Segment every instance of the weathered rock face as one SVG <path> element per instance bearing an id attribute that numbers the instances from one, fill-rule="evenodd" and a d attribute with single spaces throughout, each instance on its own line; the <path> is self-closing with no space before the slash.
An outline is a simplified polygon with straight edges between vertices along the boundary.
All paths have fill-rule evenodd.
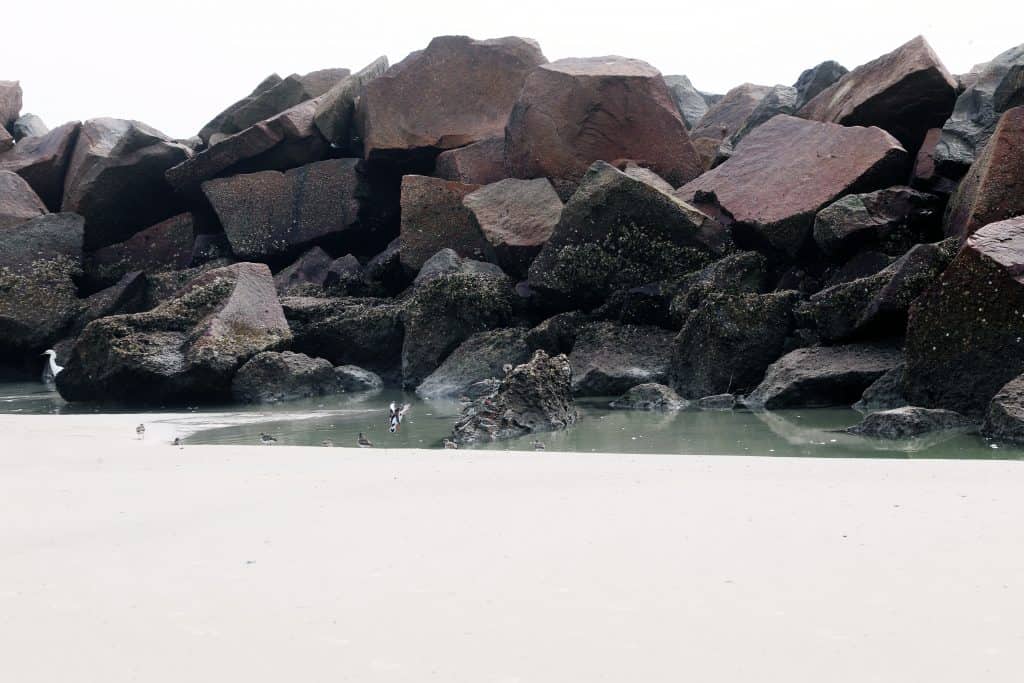
<path id="1" fill-rule="evenodd" d="M 860 399 L 851 407 L 864 415 L 881 410 L 888 410 L 908 405 L 903 389 L 905 365 L 901 363 L 874 381 L 863 393 Z"/>
<path id="2" fill-rule="evenodd" d="M 343 149 L 350 149 L 353 143 L 356 102 L 369 82 L 385 73 L 389 66 L 386 56 L 381 56 L 358 72 L 342 79 L 329 89 L 318 102 L 314 119 L 317 127 L 325 139 L 334 145 Z"/>
<path id="3" fill-rule="evenodd" d="M 543 321 L 527 332 L 526 339 L 527 343 L 531 349 L 543 349 L 550 355 L 567 354 L 571 353 L 579 328 L 590 319 L 578 311 L 571 311 L 553 316 Z"/>
<path id="4" fill-rule="evenodd" d="M 364 153 L 367 159 L 401 157 L 425 150 L 451 149 L 502 134 L 514 101 L 529 73 L 546 61 L 538 45 L 531 40 L 512 37 L 489 40 L 475 40 L 462 36 L 446 36 L 433 39 L 426 49 L 414 53 L 368 84 L 358 106 L 363 131 Z"/>
<path id="5" fill-rule="evenodd" d="M 797 97 L 794 105 L 797 110 L 801 108 L 823 90 L 830 86 L 848 73 L 848 70 L 837 62 L 830 60 L 821 63 L 801 73 L 793 87 L 797 90 Z"/>
<path id="6" fill-rule="evenodd" d="M 304 253 L 290 265 L 280 271 L 274 276 L 275 286 L 278 293 L 283 296 L 315 296 L 324 294 L 322 288 L 327 277 L 328 271 L 334 259 L 326 252 L 322 248 L 314 246 Z"/>
<path id="7" fill-rule="evenodd" d="M 796 102 L 798 94 L 796 88 L 782 85 L 777 85 L 772 87 L 761 100 L 739 128 L 728 137 L 730 147 L 735 147 L 742 139 L 754 129 L 779 114 L 792 115 L 796 110 Z"/>
<path id="8" fill-rule="evenodd" d="M 455 348 L 475 333 L 508 326 L 512 323 L 515 300 L 511 281 L 503 276 L 457 273 L 439 277 L 416 287 L 412 297 L 406 302 L 403 318 L 406 332 L 402 350 L 402 380 L 405 388 L 414 389 L 433 372 Z"/>
<path id="9" fill-rule="evenodd" d="M 678 396 L 675 391 L 666 385 L 655 383 L 644 383 L 631 388 L 618 398 L 609 403 L 609 407 L 613 409 L 630 410 L 644 410 L 675 411 L 689 408 L 689 402 Z"/>
<path id="10" fill-rule="evenodd" d="M 173 187 L 188 196 L 195 197 L 204 181 L 225 176 L 271 170 L 283 171 L 324 159 L 330 147 L 313 122 L 318 101 L 314 99 L 300 103 L 270 118 L 261 121 L 235 134 L 222 139 L 194 156 L 168 169 L 165 178 Z"/>
<path id="11" fill-rule="evenodd" d="M 256 355 L 239 368 L 231 383 L 231 394 L 235 401 L 242 403 L 269 403 L 294 400 L 340 393 L 342 389 L 337 380 L 334 368 L 329 361 L 321 358 L 312 358 L 304 354 L 289 352 L 272 352 L 268 351 Z"/>
<path id="12" fill-rule="evenodd" d="M 942 409 L 932 409 L 908 406 L 875 412 L 866 416 L 861 423 L 846 430 L 848 433 L 876 438 L 893 440 L 914 438 L 931 432 L 953 430 L 965 430 L 975 426 L 976 422 L 956 412 Z"/>
<path id="13" fill-rule="evenodd" d="M 362 392 L 373 391 L 381 388 L 383 384 L 381 377 L 377 374 L 354 365 L 343 365 L 335 368 L 335 378 L 343 392 Z"/>
<path id="14" fill-rule="evenodd" d="M 321 96 L 349 74 L 349 69 L 325 69 L 303 75 L 293 74 L 283 79 L 274 74 L 262 81 L 251 94 L 227 108 L 201 129 L 198 135 L 205 144 L 214 144 L 224 138 L 239 132 L 259 122 L 272 117 L 298 104 Z"/>
<path id="15" fill-rule="evenodd" d="M 660 73 L 646 62 L 618 57 L 597 57 L 588 59 L 566 59 L 542 66 L 530 73 L 509 118 L 506 133 L 506 152 L 509 169 L 516 178 L 548 177 L 553 180 L 563 198 L 596 160 L 632 159 L 653 170 L 676 187 L 698 176 L 702 168 L 678 110 Z"/>
<path id="16" fill-rule="evenodd" d="M 993 398 L 989 405 L 981 431 L 983 435 L 989 438 L 1018 443 L 1024 443 L 1024 378 L 1017 377 L 1005 384 Z"/>
<path id="17" fill-rule="evenodd" d="M 729 160 L 679 189 L 675 194 L 678 198 L 732 219 L 736 241 L 773 248 L 791 256 L 798 254 L 807 242 L 814 216 L 819 210 L 844 194 L 868 191 L 893 184 L 906 176 L 908 160 L 906 152 L 892 136 L 877 128 L 845 127 L 780 115 L 755 129 L 737 147 Z"/>
<path id="18" fill-rule="evenodd" d="M 47 213 L 47 209 L 41 200 L 28 183 L 18 175 L 10 171 L 0 171 L 0 229 L 12 227 L 31 219 Z"/>
<path id="19" fill-rule="evenodd" d="M 569 358 L 573 369 L 572 391 L 575 396 L 616 396 L 638 384 L 655 382 L 660 384 L 666 380 L 673 334 L 663 329 L 651 326 L 620 325 L 609 322 L 593 322 L 582 325 L 579 329 Z"/>
<path id="20" fill-rule="evenodd" d="M 785 408 L 811 407 L 849 406 L 861 396 L 866 388 L 884 374 L 899 364 L 902 359 L 899 350 L 887 346 L 848 345 L 844 346 L 800 348 L 787 354 L 769 367 L 762 382 L 744 401 L 750 408 L 771 410 Z"/>
<path id="21" fill-rule="evenodd" d="M 19 81 L 10 81 L 0 80 L 0 127 L 9 130 L 13 127 L 14 122 L 18 119 L 22 105 L 22 90 Z"/>
<path id="22" fill-rule="evenodd" d="M 91 282 L 106 285 L 112 284 L 128 273 L 134 271 L 155 272 L 184 269 L 191 265 L 194 241 L 195 221 L 191 212 L 178 215 L 138 232 L 126 241 L 101 248 L 89 254 L 85 263 L 85 270 Z"/>
<path id="23" fill-rule="evenodd" d="M 67 331 L 67 335 L 73 341 L 90 322 L 107 316 L 139 312 L 147 308 L 146 297 L 149 284 L 147 276 L 142 271 L 133 271 L 126 274 L 112 285 L 93 294 L 81 301 L 80 311 Z M 66 351 L 70 352 L 70 346 Z"/>
<path id="24" fill-rule="evenodd" d="M 359 203 L 357 199 L 360 183 L 356 159 L 334 159 L 305 165 L 285 172 L 267 171 L 212 180 L 203 184 L 202 189 L 218 216 L 233 250 L 239 258 L 262 260 L 285 259 L 315 244 L 331 244 L 343 253 L 345 248 L 359 239 Z"/>
<path id="25" fill-rule="evenodd" d="M 401 306 L 389 300 L 362 298 L 337 298 L 285 297 L 281 302 L 287 319 L 294 335 L 292 349 L 312 356 L 325 358 L 337 365 L 355 364 L 372 370 L 389 380 L 396 379 L 400 365 L 404 332 Z"/>
<path id="26" fill-rule="evenodd" d="M 687 275 L 680 280 L 672 299 L 669 312 L 671 319 L 681 327 L 691 311 L 710 295 L 716 293 L 735 295 L 763 293 L 769 290 L 769 277 L 767 261 L 764 256 L 755 252 L 748 251 L 735 253 L 717 261 L 697 272 Z"/>
<path id="27" fill-rule="evenodd" d="M 4 152 L 10 149 L 14 146 L 14 138 L 4 127 L 0 126 L 0 153 Z"/>
<path id="28" fill-rule="evenodd" d="M 938 171 L 936 155 L 942 132 L 941 128 L 931 128 L 926 134 L 916 157 L 910 183 L 913 188 L 928 192 L 934 192 L 949 196 L 956 188 L 957 182 L 943 176 Z M 962 171 L 956 176 L 962 175 Z"/>
<path id="29" fill-rule="evenodd" d="M 131 401 L 147 403 L 224 399 L 229 391 L 231 378 L 242 364 L 260 352 L 279 349 L 291 341 L 291 334 L 276 295 L 269 269 L 263 264 L 241 263 L 207 272 L 194 279 L 173 298 L 148 312 L 102 318 L 89 324 L 79 338 L 62 373 L 57 378 L 58 390 L 69 401 Z"/>
<path id="30" fill-rule="evenodd" d="M 462 256 L 478 260 L 494 261 L 493 249 L 483 236 L 469 209 L 463 205 L 463 198 L 480 187 L 476 185 L 470 185 L 417 175 L 407 175 L 402 178 L 401 205 L 401 221 L 399 251 L 401 264 L 409 272 L 417 272 L 429 258 L 444 248 L 452 249 Z"/>
<path id="31" fill-rule="evenodd" d="M 452 249 L 446 248 L 440 250 L 425 262 L 413 282 L 414 287 L 418 287 L 445 275 L 454 274 L 478 275 L 491 276 L 500 278 L 506 276 L 500 267 L 494 264 L 461 257 Z"/>
<path id="32" fill-rule="evenodd" d="M 1024 267 L 1024 216 L 987 225 L 971 235 L 943 274 L 910 308 L 906 346 L 907 362 L 906 385 L 908 399 L 912 405 L 945 408 L 970 415 L 980 415 L 985 411 L 990 400 L 1003 385 L 1024 372 L 1024 346 L 1022 342 L 1021 321 L 1024 310 L 1024 284 L 1020 281 Z"/>
<path id="33" fill-rule="evenodd" d="M 436 158 L 435 173 L 437 177 L 462 183 L 484 185 L 497 182 L 509 177 L 505 157 L 505 140 L 503 136 L 484 139 L 460 148 L 444 151 Z"/>
<path id="34" fill-rule="evenodd" d="M 968 169 L 987 142 L 994 130 L 1003 111 L 1019 104 L 1011 97 L 1012 93 L 1024 93 L 1024 86 L 1019 79 L 1019 69 L 1024 66 L 1024 43 L 1000 54 L 976 74 L 976 80 L 960 94 L 950 117 L 942 125 L 942 132 L 934 153 L 936 167 L 941 175 L 954 180 L 959 179 Z"/>
<path id="35" fill-rule="evenodd" d="M 416 389 L 416 394 L 423 398 L 459 397 L 465 394 L 471 385 L 484 380 L 505 377 L 505 365 L 516 366 L 529 360 L 531 353 L 525 341 L 526 330 L 522 327 L 482 332 L 472 335 L 455 349 Z"/>
<path id="36" fill-rule="evenodd" d="M 33 137 L 40 137 L 48 133 L 50 129 L 46 125 L 40 117 L 34 114 L 28 113 L 22 115 L 13 123 L 10 131 L 16 141 L 20 141 L 26 138 Z"/>
<path id="37" fill-rule="evenodd" d="M 695 399 L 724 392 L 747 393 L 761 382 L 768 367 L 783 354 L 786 342 L 794 327 L 793 309 L 799 298 L 799 293 L 790 291 L 768 294 L 711 294 L 706 296 L 687 319 L 681 331 L 672 343 L 670 375 L 672 385 L 683 397 Z"/>
<path id="38" fill-rule="evenodd" d="M 66 170 L 81 124 L 76 122 L 66 124 L 40 136 L 23 138 L 14 148 L 0 155 L 0 170 L 13 171 L 26 180 L 50 211 L 60 211 Z"/>
<path id="39" fill-rule="evenodd" d="M 763 86 L 746 83 L 732 89 L 720 100 L 708 109 L 707 113 L 696 123 L 691 131 L 690 136 L 702 159 L 703 168 L 708 168 L 715 156 L 720 143 L 742 128 L 746 121 L 771 90 L 770 86 Z"/>
<path id="40" fill-rule="evenodd" d="M 591 307 L 598 303 L 611 291 L 679 276 L 698 269 L 714 258 L 723 255 L 731 246 L 728 232 L 719 224 L 691 206 L 643 182 L 630 177 L 607 163 L 597 161 L 583 179 L 578 190 L 565 206 L 555 230 L 529 269 L 529 284 L 554 308 Z"/>
<path id="41" fill-rule="evenodd" d="M 979 228 L 990 223 L 1024 214 L 1024 105 L 1006 111 L 1001 117 L 992 135 L 950 199 L 944 222 L 946 236 L 957 236 L 962 240 Z"/>
<path id="42" fill-rule="evenodd" d="M 695 89 L 687 75 L 670 75 L 664 77 L 667 86 L 687 128 L 691 130 L 708 111 L 708 105 L 703 95 Z"/>
<path id="43" fill-rule="evenodd" d="M 952 112 L 956 97 L 956 83 L 923 37 L 918 36 L 895 50 L 855 69 L 815 96 L 800 109 L 798 115 L 809 119 L 853 126 L 878 126 L 896 137 L 909 151 L 917 152 L 928 129 L 942 125 Z"/>
<path id="44" fill-rule="evenodd" d="M 370 285 L 366 279 L 363 267 L 355 256 L 350 253 L 340 258 L 334 259 L 328 267 L 324 281 L 324 286 L 333 296 L 355 296 L 366 295 L 370 293 Z"/>
<path id="45" fill-rule="evenodd" d="M 904 186 L 897 186 L 869 193 L 848 195 L 827 206 L 814 217 L 813 236 L 820 249 L 829 256 L 842 259 L 867 250 L 875 250 L 894 255 L 903 254 L 911 245 L 933 240 L 941 236 L 939 225 L 942 203 L 937 196 L 916 191 Z"/>
<path id="46" fill-rule="evenodd" d="M 495 393 L 481 398 L 466 407 L 453 429 L 453 439 L 459 444 L 468 444 L 506 439 L 532 433 L 562 430 L 576 424 L 577 412 L 570 389 L 571 367 L 565 355 L 551 357 L 539 349 L 528 362 L 514 368 L 501 382 Z"/>
<path id="47" fill-rule="evenodd" d="M 85 246 L 88 251 L 123 241 L 142 228 L 152 225 L 180 212 L 180 202 L 164 178 L 164 172 L 188 158 L 191 152 L 186 146 L 173 142 L 164 134 L 139 122 L 108 118 L 88 120 L 81 127 L 65 176 L 62 211 L 78 213 L 86 218 Z"/>
<path id="48" fill-rule="evenodd" d="M 13 226 L 0 226 L 0 348 L 10 351 L 40 351 L 57 340 L 79 312 L 80 304 L 76 297 L 74 278 L 80 275 L 84 226 L 82 218 L 72 214 L 49 214 L 40 216 Z"/>
<path id="49" fill-rule="evenodd" d="M 477 189 L 463 197 L 463 204 L 471 213 L 473 221 L 492 248 L 497 261 L 506 272 L 520 279 L 525 278 L 530 264 L 550 237 L 561 215 L 563 205 L 554 189 L 545 178 L 530 180 L 508 179 Z"/>

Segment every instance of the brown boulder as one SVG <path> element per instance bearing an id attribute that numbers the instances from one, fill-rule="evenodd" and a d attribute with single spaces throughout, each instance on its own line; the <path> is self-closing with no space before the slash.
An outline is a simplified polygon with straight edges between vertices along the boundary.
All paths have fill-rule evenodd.
<path id="1" fill-rule="evenodd" d="M 994 132 L 949 201 L 944 222 L 945 234 L 963 239 L 982 226 L 1011 217 L 1024 214 L 1024 105 L 1007 111 L 1002 115 Z"/>
<path id="2" fill-rule="evenodd" d="M 674 101 L 662 76 L 653 66 L 639 60 L 610 56 L 585 59 L 565 59 L 541 66 L 529 75 L 509 118 L 506 134 L 506 153 L 511 175 L 522 178 L 549 177 L 564 198 L 596 160 L 631 159 L 652 169 L 676 187 L 700 175 L 702 166 Z"/>
<path id="3" fill-rule="evenodd" d="M 932 191 L 944 194 L 950 194 L 956 187 L 956 183 L 947 179 L 938 173 L 937 162 L 937 147 L 940 141 L 942 133 L 942 128 L 931 128 L 926 133 L 915 160 L 910 183 L 913 188 L 925 191 Z"/>
<path id="4" fill-rule="evenodd" d="M 808 119 L 852 126 L 878 126 L 896 137 L 908 150 L 916 152 L 929 129 L 942 125 L 951 114 L 956 98 L 956 81 L 948 72 L 925 39 L 920 35 L 895 50 L 853 70 L 814 97 L 798 111 L 798 115 Z"/>
<path id="5" fill-rule="evenodd" d="M 334 159 L 309 164 L 285 172 L 265 171 L 211 180 L 203 183 L 202 189 L 218 216 L 233 250 L 239 258 L 253 260 L 285 259 L 316 243 L 337 244 L 342 253 L 350 243 L 357 240 L 359 204 L 356 198 L 360 179 L 356 170 L 358 159 Z"/>
<path id="6" fill-rule="evenodd" d="M 183 213 L 138 232 L 126 241 L 104 247 L 93 252 L 87 257 L 85 268 L 87 274 L 92 281 L 106 285 L 113 284 L 129 272 L 136 271 L 157 272 L 187 268 L 191 264 L 194 239 L 194 218 L 192 213 Z"/>
<path id="7" fill-rule="evenodd" d="M 511 109 L 527 75 L 546 60 L 535 41 L 513 37 L 477 41 L 464 36 L 435 37 L 424 50 L 413 53 L 368 84 L 358 106 L 363 132 L 364 152 L 366 159 L 406 156 L 419 150 L 441 150 L 454 148 L 502 134 Z"/>
<path id="8" fill-rule="evenodd" d="M 0 170 L 13 171 L 26 180 L 51 211 L 59 211 L 61 204 L 67 166 L 81 127 L 80 122 L 71 122 L 63 125 L 41 136 L 24 138 L 12 149 L 0 155 Z"/>
<path id="9" fill-rule="evenodd" d="M 156 223 L 180 212 L 180 201 L 164 178 L 164 171 L 190 157 L 190 149 L 173 141 L 162 133 L 140 122 L 101 117 L 83 123 L 66 171 L 61 211 L 79 213 L 86 218 L 85 248 L 91 250 L 123 241 L 140 229 Z"/>
<path id="10" fill-rule="evenodd" d="M 493 248 L 498 262 L 507 273 L 519 278 L 525 278 L 530 263 L 550 237 L 559 219 L 563 206 L 561 201 L 548 180 L 543 178 L 531 180 L 507 179 L 485 186 L 470 193 L 463 198 L 463 205 L 470 210 L 473 219 L 484 237 Z"/>
<path id="11" fill-rule="evenodd" d="M 0 228 L 5 228 L 17 225 L 27 220 L 47 213 L 46 207 L 27 182 L 18 175 L 10 171 L 0 170 Z"/>
<path id="12" fill-rule="evenodd" d="M 410 273 L 418 272 L 425 262 L 443 248 L 453 249 L 461 256 L 482 260 L 494 261 L 493 250 L 474 221 L 471 210 L 463 205 L 463 198 L 480 186 L 415 175 L 405 175 L 402 180 L 401 198 L 400 259 L 402 266 Z"/>
<path id="13" fill-rule="evenodd" d="M 4 128 L 9 132 L 12 128 L 14 123 L 19 116 L 22 105 L 22 90 L 19 81 L 10 81 L 0 80 L 0 128 Z"/>
<path id="14" fill-rule="evenodd" d="M 675 196 L 733 222 L 735 238 L 759 246 L 767 246 L 791 256 L 798 254 L 807 242 L 814 216 L 821 208 L 847 193 L 868 191 L 893 184 L 906 177 L 907 153 L 893 137 L 878 128 L 847 127 L 779 115 L 757 128 L 742 140 L 729 160 L 676 191 Z"/>
<path id="15" fill-rule="evenodd" d="M 324 138 L 336 146 L 345 149 L 350 147 L 354 133 L 353 126 L 357 99 L 363 92 L 370 81 L 384 74 L 389 66 L 386 56 L 381 56 L 358 72 L 340 80 L 318 100 L 314 121 Z"/>
<path id="16" fill-rule="evenodd" d="M 0 153 L 10 150 L 14 145 L 14 138 L 6 129 L 0 126 Z"/>
<path id="17" fill-rule="evenodd" d="M 741 129 L 747 120 L 772 89 L 771 87 L 746 83 L 732 89 L 707 111 L 690 132 L 690 136 L 701 157 L 705 168 L 709 168 L 717 152 L 719 144 Z"/>
<path id="18" fill-rule="evenodd" d="M 483 185 L 497 182 L 509 177 L 506 165 L 504 136 L 482 140 L 463 147 L 443 152 L 436 158 L 435 176 L 464 183 Z"/>

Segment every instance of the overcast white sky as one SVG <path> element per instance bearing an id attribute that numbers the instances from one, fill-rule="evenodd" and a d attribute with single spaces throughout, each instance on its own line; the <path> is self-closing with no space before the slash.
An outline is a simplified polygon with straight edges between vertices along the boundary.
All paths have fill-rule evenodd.
<path id="1" fill-rule="evenodd" d="M 1013 0 L 930 1 L 873 0 L 833 3 L 826 0 L 704 1 L 506 0 L 394 2 L 381 1 L 307 0 L 260 2 L 229 0 L 41 0 L 14 13 L 27 20 L 6 21 L 0 43 L 0 79 L 21 80 L 25 95 L 24 111 L 38 113 L 51 127 L 69 120 L 107 116 L 140 119 L 175 137 L 189 137 L 222 108 L 247 93 L 271 71 L 283 75 L 329 67 L 358 68 L 383 53 L 394 63 L 440 34 L 467 34 L 479 39 L 518 34 L 538 39 L 548 59 L 616 54 L 648 60 L 666 74 L 687 73 L 699 89 L 722 92 L 742 82 L 791 84 L 805 67 L 833 58 L 851 68 L 890 50 L 918 34 L 924 34 L 953 73 L 961 72 L 1024 40 L 1021 11 Z"/>

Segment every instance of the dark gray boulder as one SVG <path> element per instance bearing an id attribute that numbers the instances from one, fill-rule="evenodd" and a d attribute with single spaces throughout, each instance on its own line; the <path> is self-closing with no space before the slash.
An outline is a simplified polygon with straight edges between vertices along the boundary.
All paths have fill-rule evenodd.
<path id="1" fill-rule="evenodd" d="M 571 353 L 575 342 L 578 331 L 583 324 L 589 321 L 589 317 L 577 311 L 573 311 L 558 314 L 546 319 L 527 332 L 526 342 L 532 350 L 542 349 L 552 356 Z"/>
<path id="2" fill-rule="evenodd" d="M 327 91 L 318 101 L 314 117 L 315 124 L 325 139 L 337 147 L 354 153 L 352 146 L 354 135 L 354 120 L 357 100 L 369 82 L 385 73 L 389 66 L 386 56 L 381 56 L 359 71 L 340 80 Z"/>
<path id="3" fill-rule="evenodd" d="M 938 196 L 921 192 L 901 185 L 868 193 L 847 195 L 819 211 L 815 217 L 813 227 L 814 240 L 824 253 L 835 258 L 847 258 L 856 253 L 871 249 L 894 255 L 901 255 L 914 244 L 941 239 L 942 200 Z"/>
<path id="4" fill-rule="evenodd" d="M 281 270 L 274 276 L 275 286 L 279 294 L 283 296 L 323 296 L 323 286 L 327 277 L 328 271 L 334 259 L 328 253 L 318 246 L 314 246 L 304 253 L 290 265 Z"/>
<path id="5" fill-rule="evenodd" d="M 462 257 L 452 249 L 445 248 L 438 251 L 423 264 L 413 282 L 413 287 L 419 287 L 443 276 L 452 274 L 481 275 L 497 277 L 504 277 L 504 273 L 498 265 L 491 263 Z"/>
<path id="6" fill-rule="evenodd" d="M 1000 389 L 990 402 L 981 431 L 982 435 L 988 438 L 1018 443 L 1024 443 L 1024 378 L 1018 377 L 1011 380 Z"/>
<path id="7" fill-rule="evenodd" d="M 529 360 L 531 353 L 525 341 L 526 330 L 522 327 L 481 332 L 473 335 L 456 348 L 416 389 L 416 394 L 423 398 L 442 398 L 462 396 L 474 383 L 493 378 L 501 379 L 505 374 L 505 367 L 518 365 Z"/>
<path id="8" fill-rule="evenodd" d="M 664 79 L 684 121 L 688 129 L 692 129 L 708 110 L 708 105 L 703 95 L 695 89 L 688 77 L 684 75 L 667 75 Z"/>
<path id="9" fill-rule="evenodd" d="M 68 336 L 74 338 L 92 321 L 113 315 L 141 312 L 147 308 L 146 300 L 149 283 L 146 274 L 140 271 L 133 271 L 126 274 L 113 284 L 81 300 L 80 310 L 67 332 Z"/>
<path id="10" fill-rule="evenodd" d="M 26 138 L 43 136 L 47 134 L 50 130 L 39 116 L 29 113 L 21 115 L 12 125 L 10 132 L 17 143 Z"/>
<path id="11" fill-rule="evenodd" d="M 18 175 L 9 171 L 0 171 L 0 229 L 12 227 L 47 213 L 46 207 L 27 182 Z"/>
<path id="12" fill-rule="evenodd" d="M 373 391 L 379 389 L 384 385 L 381 377 L 373 372 L 354 365 L 343 365 L 335 368 L 335 378 L 342 391 L 350 393 Z"/>
<path id="13" fill-rule="evenodd" d="M 889 440 L 909 439 L 933 432 L 955 430 L 966 430 L 976 427 L 977 422 L 956 412 L 942 409 L 932 409 L 910 406 L 904 406 L 899 408 L 879 411 L 868 414 L 859 424 L 845 430 L 851 434 Z"/>
<path id="14" fill-rule="evenodd" d="M 853 409 L 863 414 L 884 410 L 892 409 L 907 405 L 907 401 L 903 387 L 905 366 L 901 363 L 881 376 L 865 389 L 860 399 L 852 405 Z"/>
<path id="15" fill-rule="evenodd" d="M 621 394 L 634 385 L 646 383 L 662 383 L 666 381 L 673 333 L 653 326 L 619 325 L 608 321 L 585 323 L 579 329 L 569 358 L 573 371 L 572 391 L 575 396 L 615 396 Z"/>
<path id="16" fill-rule="evenodd" d="M 748 134 L 757 127 L 779 114 L 793 114 L 797 108 L 798 91 L 793 86 L 777 85 L 771 88 L 737 130 L 728 138 L 730 149 L 736 145 Z"/>
<path id="17" fill-rule="evenodd" d="M 837 62 L 830 60 L 821 63 L 802 72 L 794 85 L 797 92 L 795 108 L 799 109 L 823 90 L 830 86 L 848 73 L 848 69 Z"/>
<path id="18" fill-rule="evenodd" d="M 624 410 L 645 410 L 672 411 L 683 410 L 689 407 L 689 402 L 679 397 L 674 390 L 664 384 L 652 383 L 643 383 L 635 386 L 626 391 L 623 395 L 609 403 L 609 408 Z"/>
<path id="19" fill-rule="evenodd" d="M 270 403 L 295 400 L 340 393 L 341 388 L 336 378 L 334 368 L 329 361 L 321 358 L 312 358 L 304 354 L 286 351 L 259 353 L 239 368 L 231 383 L 232 398 L 238 403 Z"/>
<path id="20" fill-rule="evenodd" d="M 769 290 L 769 270 L 767 260 L 763 255 L 752 251 L 745 251 L 732 254 L 713 263 L 701 270 L 683 277 L 678 284 L 670 305 L 670 315 L 680 326 L 685 322 L 691 311 L 712 294 L 729 294 L 734 295 L 763 293 Z"/>

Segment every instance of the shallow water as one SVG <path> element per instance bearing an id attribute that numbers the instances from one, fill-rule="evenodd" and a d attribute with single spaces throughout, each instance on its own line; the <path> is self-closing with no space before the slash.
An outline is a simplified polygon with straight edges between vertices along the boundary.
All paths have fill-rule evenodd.
<path id="1" fill-rule="evenodd" d="M 533 439 L 540 438 L 549 450 L 591 452 L 656 453 L 838 457 L 1023 459 L 1024 449 L 988 441 L 974 434 L 944 433 L 904 442 L 880 441 L 846 434 L 839 431 L 860 421 L 860 414 L 848 409 L 791 410 L 763 413 L 745 411 L 668 413 L 608 410 L 606 398 L 579 401 L 580 419 L 573 429 L 478 446 L 495 450 L 530 450 Z M 256 444 L 262 431 L 273 434 L 279 444 L 320 446 L 325 439 L 337 446 L 355 446 L 358 433 L 363 432 L 379 448 L 438 448 L 449 433 L 461 405 L 452 401 L 423 401 L 393 389 L 371 394 L 347 395 L 263 406 L 206 406 L 175 411 L 171 418 L 187 435 L 186 444 Z M 140 412 L 136 409 L 75 405 L 64 402 L 51 387 L 38 382 L 0 383 L 0 413 L 48 414 L 54 413 Z M 414 404 L 399 433 L 392 434 L 387 431 L 387 404 L 392 401 Z"/>

